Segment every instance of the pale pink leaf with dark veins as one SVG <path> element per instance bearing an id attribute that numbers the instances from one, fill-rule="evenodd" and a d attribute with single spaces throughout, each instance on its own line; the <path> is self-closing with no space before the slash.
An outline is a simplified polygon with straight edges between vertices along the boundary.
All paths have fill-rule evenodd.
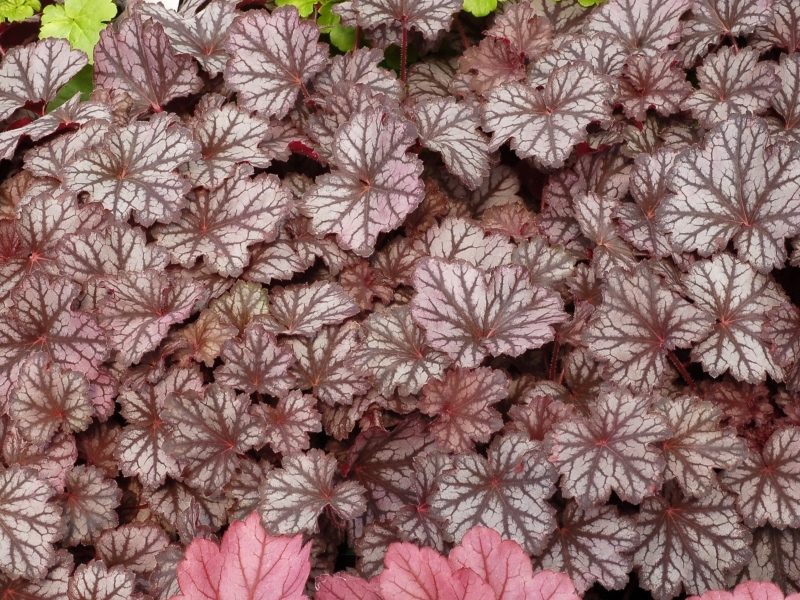
<path id="1" fill-rule="evenodd" d="M 443 381 L 434 380 L 429 382 L 423 387 L 418 407 L 421 412 L 435 418 L 430 427 L 432 434 L 436 437 L 438 446 L 444 451 L 460 454 L 468 454 L 475 451 L 475 443 L 487 443 L 493 433 L 499 430 L 503 423 L 500 413 L 491 406 L 508 396 L 508 380 L 503 372 L 485 367 L 472 370 L 460 368 L 452 369 L 447 372 Z"/>
<path id="2" fill-rule="evenodd" d="M 440 31 L 449 29 L 452 22 L 453 15 L 459 12 L 462 7 L 460 0 L 353 0 L 352 8 L 356 11 L 358 24 L 362 27 L 371 28 L 382 25 L 392 26 L 404 23 L 406 27 L 419 31 L 426 38 L 433 41 Z"/>
<path id="3" fill-rule="evenodd" d="M 66 476 L 66 484 L 64 493 L 60 495 L 67 527 L 62 543 L 69 546 L 82 544 L 89 545 L 106 529 L 118 527 L 119 521 L 116 511 L 123 493 L 114 480 L 105 478 L 95 466 L 77 465 Z"/>
<path id="4" fill-rule="evenodd" d="M 250 399 L 245 395 L 236 395 L 232 388 L 215 383 L 208 386 L 202 396 L 191 390 L 182 395 L 169 395 L 165 402 L 162 417 L 170 427 L 165 447 L 169 454 L 185 466 L 184 472 L 186 483 L 204 494 L 212 494 L 229 482 L 240 462 L 240 455 L 263 442 L 261 428 L 248 414 Z"/>
<path id="5" fill-rule="evenodd" d="M 530 441 L 524 434 L 510 434 L 495 439 L 488 451 L 486 459 L 477 454 L 455 457 L 453 470 L 444 473 L 431 503 L 433 514 L 447 523 L 446 531 L 458 543 L 473 526 L 491 527 L 505 538 L 517 541 L 529 554 L 536 554 L 544 548 L 547 539 L 556 526 L 554 517 L 555 511 L 546 501 L 555 489 L 556 474 L 542 451 L 540 443 Z"/>
<path id="6" fill-rule="evenodd" d="M 0 70 L 0 80 L 4 81 L 0 94 L 0 120 L 6 119 L 18 108 L 24 106 L 27 102 L 36 103 L 42 102 L 46 104 L 53 100 L 60 88 L 88 63 L 88 58 L 84 52 L 71 49 L 68 41 L 58 38 L 48 38 L 22 46 L 13 46 L 4 54 Z"/>
<path id="7" fill-rule="evenodd" d="M 143 2 L 136 7 L 139 13 L 150 17 L 161 24 L 176 53 L 187 54 L 195 58 L 210 76 L 214 77 L 224 70 L 228 57 L 224 44 L 228 30 L 236 15 L 235 3 L 229 0 L 213 0 L 195 14 L 180 13 L 167 8 L 159 3 Z"/>
<path id="8" fill-rule="evenodd" d="M 111 345 L 117 352 L 117 360 L 126 366 L 139 362 L 145 353 L 155 349 L 168 332 L 171 326 L 184 320 L 191 314 L 195 303 L 203 294 L 203 287 L 199 284 L 171 278 L 167 275 L 153 270 L 146 270 L 139 273 L 120 272 L 117 277 L 104 279 L 102 285 L 107 291 L 106 297 L 98 304 L 99 321 L 108 332 Z"/>
<path id="9" fill-rule="evenodd" d="M 151 110 L 158 112 L 172 99 L 189 95 L 200 91 L 202 82 L 197 73 L 197 66 L 189 56 L 175 54 L 162 25 L 152 21 L 143 24 L 140 14 L 134 14 L 120 22 L 119 28 L 107 27 L 100 34 L 100 39 L 94 50 L 94 81 L 97 88 L 121 90 L 128 93 L 133 101 L 132 112 L 141 113 Z"/>
<path id="10" fill-rule="evenodd" d="M 637 521 L 637 530 L 643 540 L 634 554 L 634 565 L 640 566 L 640 581 L 643 588 L 651 591 L 655 600 L 669 600 L 679 594 L 682 588 L 689 594 L 701 593 L 707 590 L 725 587 L 725 572 L 735 572 L 750 561 L 752 537 L 735 509 L 733 496 L 714 488 L 701 499 L 684 499 L 676 489 L 668 489 L 669 499 L 658 496 L 645 499 L 641 506 Z"/>
<path id="11" fill-rule="evenodd" d="M 382 111 L 369 110 L 357 114 L 337 131 L 334 140 L 332 161 L 338 168 L 317 178 L 316 185 L 303 196 L 301 205 L 306 214 L 311 217 L 314 231 L 318 234 L 336 233 L 339 244 L 361 256 L 369 256 L 372 252 L 379 233 L 395 229 L 422 201 L 425 189 L 421 180 L 422 162 L 415 156 L 405 151 L 416 139 L 416 130 L 409 122 L 394 116 L 386 117 Z"/>
<path id="12" fill-rule="evenodd" d="M 744 518 L 746 524 L 752 527 L 761 526 L 768 522 L 779 528 L 791 527 L 796 529 L 800 524 L 800 497 L 796 492 L 800 487 L 800 427 L 790 427 L 773 433 L 767 441 L 761 454 L 750 451 L 743 463 L 735 469 L 724 472 L 722 476 L 725 486 L 737 494 L 737 506 Z"/>
<path id="13" fill-rule="evenodd" d="M 384 55 L 381 50 L 374 48 L 355 48 L 352 52 L 332 57 L 330 65 L 315 79 L 314 84 L 315 95 L 320 96 L 323 101 L 331 94 L 338 83 L 345 83 L 349 86 L 361 85 L 366 87 L 374 95 L 382 94 L 395 100 L 399 100 L 401 84 L 394 72 L 377 66 L 384 60 Z"/>
<path id="14" fill-rule="evenodd" d="M 506 235 L 498 234 L 489 234 L 482 229 L 479 224 L 468 219 L 453 217 L 447 217 L 429 229 L 415 242 L 414 247 L 421 255 L 448 261 L 463 260 L 483 270 L 487 271 L 508 263 L 514 250 L 514 246 Z"/>
<path id="15" fill-rule="evenodd" d="M 489 173 L 488 146 L 485 136 L 479 131 L 480 121 L 477 107 L 469 104 L 458 104 L 453 97 L 441 99 L 432 99 L 421 102 L 412 111 L 412 116 L 417 127 L 421 145 L 441 153 L 444 161 L 450 172 L 459 177 L 469 189 L 475 189 Z"/>
<path id="16" fill-rule="evenodd" d="M 528 66 L 526 83 L 531 86 L 538 87 L 546 85 L 548 79 L 555 69 L 580 61 L 588 62 L 596 74 L 603 76 L 616 77 L 621 74 L 628 54 L 627 50 L 616 36 L 606 33 L 592 33 L 592 35 L 570 35 L 565 37 L 557 48 L 541 55 Z"/>
<path id="17" fill-rule="evenodd" d="M 352 481 L 333 483 L 338 470 L 338 463 L 335 457 L 320 450 L 313 449 L 304 454 L 283 458 L 281 469 L 270 472 L 260 490 L 261 500 L 259 509 L 268 530 L 283 535 L 304 532 L 313 533 L 318 530 L 317 517 L 328 506 L 342 521 L 357 518 L 367 509 L 362 485 Z"/>
<path id="18" fill-rule="evenodd" d="M 43 274 L 37 272 L 28 276 L 12 293 L 9 301 L 14 310 L 0 314 L 0 395 L 4 395 L 16 384 L 24 359 L 33 352 L 40 351 L 46 352 L 52 361 L 63 368 L 82 373 L 91 381 L 99 374 L 98 367 L 109 356 L 105 333 L 94 316 L 71 308 L 73 302 L 80 292 L 79 286 L 63 278 L 51 280 Z"/>
<path id="19" fill-rule="evenodd" d="M 170 251 L 173 262 L 179 263 L 184 267 L 191 267 L 199 256 L 209 268 L 224 277 L 239 276 L 249 261 L 248 247 L 260 242 L 270 241 L 277 235 L 279 225 L 289 213 L 291 206 L 291 194 L 281 184 L 277 176 L 270 174 L 261 174 L 252 179 L 253 168 L 248 165 L 236 166 L 231 177 L 225 180 L 220 187 L 212 191 L 198 190 L 189 194 L 186 207 L 182 212 L 180 220 L 174 223 L 158 226 L 151 231 L 156 242 Z"/>
<path id="20" fill-rule="evenodd" d="M 692 359 L 701 363 L 706 371 L 714 378 L 728 371 L 738 380 L 753 383 L 764 381 L 767 375 L 778 381 L 783 380 L 784 370 L 774 361 L 768 346 L 761 338 L 761 332 L 769 310 L 788 300 L 787 296 L 771 276 L 759 273 L 749 265 L 736 259 L 731 254 L 721 253 L 708 260 L 700 261 L 694 264 L 684 278 L 684 284 L 689 298 L 715 322 L 710 334 L 692 348 Z"/>
<path id="21" fill-rule="evenodd" d="M 157 567 L 157 556 L 169 545 L 170 539 L 164 530 L 150 520 L 149 522 L 125 524 L 115 529 L 107 529 L 94 544 L 97 557 L 110 567 L 121 565 L 139 575 L 147 576 Z"/>
<path id="22" fill-rule="evenodd" d="M 697 68 L 697 77 L 700 88 L 681 104 L 681 109 L 690 111 L 703 127 L 709 128 L 735 115 L 762 114 L 768 109 L 782 83 L 777 76 L 777 64 L 767 61 L 759 62 L 759 53 L 751 48 L 744 48 L 735 53 L 733 47 L 722 47 L 717 53 L 707 56 L 701 66 Z"/>
<path id="23" fill-rule="evenodd" d="M 293 5 L 276 8 L 271 14 L 264 11 L 251 11 L 239 15 L 228 31 L 225 47 L 231 56 L 225 68 L 225 82 L 230 89 L 238 93 L 238 102 L 243 108 L 256 111 L 266 116 L 284 117 L 288 113 L 305 83 L 325 68 L 328 54 L 328 45 L 318 42 L 320 30 L 313 21 L 299 19 L 297 10 Z"/>
<path id="24" fill-rule="evenodd" d="M 337 324 L 359 312 L 358 304 L 342 290 L 340 285 L 319 281 L 309 285 L 296 285 L 284 288 L 276 287 L 271 290 L 269 313 L 258 319 L 268 330 L 277 334 L 294 335 L 309 337 L 316 335 L 320 328 L 326 325 Z"/>
<path id="25" fill-rule="evenodd" d="M 369 373 L 358 373 L 349 366 L 349 360 L 353 355 L 357 342 L 358 323 L 348 321 L 339 326 L 326 326 L 320 329 L 315 337 L 299 338 L 290 338 L 287 342 L 297 360 L 292 364 L 292 372 L 297 380 L 297 388 L 304 390 L 311 390 L 312 395 L 329 405 L 352 405 L 354 397 L 365 393 L 370 389 Z"/>
<path id="26" fill-rule="evenodd" d="M 666 116 L 676 113 L 682 108 L 681 102 L 691 93 L 693 89 L 679 63 L 680 55 L 674 52 L 663 52 L 658 55 L 633 55 L 628 58 L 623 77 L 620 78 L 620 95 L 619 100 L 623 106 L 626 116 L 640 122 L 644 121 L 649 108 L 653 108 L 660 114 Z"/>
<path id="27" fill-rule="evenodd" d="M 511 138 L 511 147 L 522 158 L 534 157 L 546 167 L 560 167 L 575 145 L 586 138 L 586 126 L 593 121 L 601 121 L 609 118 L 610 110 L 607 101 L 611 93 L 610 85 L 595 74 L 588 63 L 579 62 L 554 70 L 541 91 L 517 82 L 507 83 L 486 93 L 487 103 L 482 106 L 482 123 L 485 130 L 494 132 L 488 149 L 493 152 Z"/>
<path id="28" fill-rule="evenodd" d="M 63 169 L 64 186 L 74 192 L 88 192 L 92 200 L 100 202 L 121 221 L 127 221 L 133 211 L 136 222 L 148 227 L 155 222 L 171 222 L 177 220 L 185 203 L 183 196 L 191 188 L 190 183 L 177 172 L 182 165 L 199 157 L 199 145 L 192 140 L 191 133 L 176 122 L 175 116 L 168 113 L 160 113 L 147 121 L 137 121 L 123 128 L 110 130 L 99 145 L 93 147 Z"/>
<path id="29" fill-rule="evenodd" d="M 37 352 L 30 355 L 23 364 L 17 385 L 12 391 L 8 399 L 8 411 L 17 428 L 26 439 L 40 445 L 47 444 L 59 429 L 71 433 L 85 430 L 92 421 L 92 406 L 89 396 L 89 385 L 82 373 L 61 369 L 58 364 L 51 364 L 48 355 L 43 352 Z"/>
<path id="30" fill-rule="evenodd" d="M 672 244 L 676 252 L 695 251 L 705 257 L 720 251 L 732 240 L 740 258 L 764 273 L 783 266 L 786 259 L 785 238 L 800 234 L 800 222 L 796 217 L 800 208 L 800 147 L 780 144 L 768 153 L 769 133 L 767 125 L 763 120 L 750 117 L 735 116 L 718 125 L 707 134 L 704 148 L 694 147 L 679 155 L 667 183 L 675 195 L 663 202 L 659 209 L 660 227 L 671 234 Z"/>
<path id="31" fill-rule="evenodd" d="M 786 380 L 788 389 L 794 391 L 800 384 L 798 368 L 798 358 L 800 358 L 800 309 L 792 304 L 787 302 L 770 309 L 763 327 L 761 335 L 762 341 L 769 345 L 770 352 L 777 365 L 786 368 L 787 375 Z"/>
<path id="32" fill-rule="evenodd" d="M 295 383 L 294 377 L 289 372 L 295 360 L 290 349 L 278 344 L 274 335 L 265 329 L 263 325 L 256 322 L 248 325 L 241 340 L 231 339 L 222 346 L 221 357 L 223 364 L 214 370 L 215 381 L 247 393 L 257 392 L 270 394 L 279 398 L 284 396 L 291 390 Z"/>
<path id="33" fill-rule="evenodd" d="M 784 49 L 789 53 L 794 53 L 800 51 L 800 7 L 792 0 L 774 0 L 773 4 L 774 12 L 774 18 L 757 26 L 748 40 L 749 44 L 763 52 L 767 51 L 774 46 Z"/>
<path id="34" fill-rule="evenodd" d="M 135 578 L 134 574 L 120 565 L 108 569 L 102 560 L 94 560 L 78 566 L 69 581 L 67 595 L 68 600 L 132 600 L 136 598 L 134 594 Z"/>
<path id="35" fill-rule="evenodd" d="M 692 497 L 702 497 L 712 488 L 720 486 L 714 469 L 732 470 L 746 457 L 747 449 L 743 439 L 737 436 L 736 428 L 730 427 L 722 427 L 718 424 L 722 418 L 722 412 L 709 401 L 698 401 L 695 397 L 683 396 L 673 400 L 662 399 L 654 407 L 664 414 L 672 431 L 671 437 L 662 444 L 662 450 L 666 463 L 665 479 L 676 479 L 686 495 Z"/>
<path id="36" fill-rule="evenodd" d="M 782 121 L 774 119 L 768 119 L 773 137 L 781 141 L 790 142 L 800 142 L 800 53 L 789 54 L 791 55 L 781 54 L 777 73 L 781 83 L 777 93 L 771 99 L 771 103 L 776 112 L 782 117 Z M 800 14 L 798 14 L 799 24 L 800 26 Z"/>
<path id="37" fill-rule="evenodd" d="M 563 572 L 573 580 L 578 593 L 583 593 L 598 582 L 607 589 L 622 589 L 628 581 L 633 562 L 630 553 L 639 545 L 639 537 L 632 519 L 620 516 L 615 506 L 602 506 L 585 510 L 570 502 L 560 515 L 560 523 L 543 554 L 534 559 L 535 568 Z"/>
<path id="38" fill-rule="evenodd" d="M 0 468 L 0 546 L 3 558 L 0 562 L 0 572 L 11 578 L 23 577 L 32 580 L 37 580 L 46 574 L 54 554 L 52 543 L 62 536 L 65 526 L 60 507 L 55 503 L 50 501 L 54 494 L 54 489 L 37 478 L 34 470 L 21 468 L 15 465 L 8 468 Z"/>
<path id="39" fill-rule="evenodd" d="M 684 300 L 681 296 L 665 287 L 659 278 L 646 263 L 640 263 L 630 275 L 618 270 L 609 274 L 603 290 L 603 301 L 592 319 L 583 337 L 592 355 L 601 362 L 601 369 L 607 378 L 638 391 L 648 391 L 660 384 L 669 372 L 669 353 L 677 348 L 686 348 L 707 335 L 713 324 L 712 318 L 702 310 Z"/>
<path id="40" fill-rule="evenodd" d="M 583 31 L 589 36 L 599 32 L 613 34 L 624 44 L 630 53 L 656 54 L 680 40 L 682 28 L 681 16 L 692 7 L 692 0 L 610 0 L 590 14 Z"/>
<path id="41" fill-rule="evenodd" d="M 165 447 L 168 434 L 168 426 L 161 417 L 165 400 L 171 395 L 179 395 L 191 391 L 202 394 L 203 384 L 202 377 L 198 369 L 172 368 L 164 378 L 154 385 L 147 385 L 138 391 L 124 390 L 117 399 L 121 406 L 121 414 L 128 423 L 119 436 L 114 449 L 114 458 L 118 461 L 120 470 L 127 477 L 136 476 L 145 488 L 156 488 L 164 484 L 167 476 L 177 479 L 181 473 L 181 468 L 177 460 L 167 453 Z"/>
<path id="42" fill-rule="evenodd" d="M 612 197 L 599 195 L 593 192 L 577 194 L 573 201 L 574 216 L 584 236 L 596 246 L 592 250 L 592 266 L 599 277 L 608 277 L 611 270 L 616 267 L 629 272 L 637 264 L 633 251 L 624 239 L 620 237 L 616 221 L 612 218 L 619 205 L 618 201 Z"/>
<path id="43" fill-rule="evenodd" d="M 636 396 L 627 391 L 602 391 L 590 409 L 590 418 L 580 417 L 556 424 L 548 438 L 549 458 L 563 478 L 561 485 L 564 497 L 575 498 L 581 508 L 588 508 L 606 503 L 612 491 L 625 501 L 637 504 L 657 490 L 663 480 L 665 462 L 655 444 L 670 437 L 671 432 L 663 415 L 652 410 L 653 397 Z"/>
<path id="44" fill-rule="evenodd" d="M 309 432 L 320 432 L 322 429 L 320 413 L 316 410 L 316 399 L 297 390 L 293 390 L 283 397 L 279 399 L 275 407 L 264 404 L 256 404 L 251 409 L 252 415 L 262 418 L 266 441 L 275 453 L 285 456 L 301 453 L 309 448 Z"/>
<path id="45" fill-rule="evenodd" d="M 280 600 L 306 600 L 304 590 L 310 571 L 309 555 L 312 543 L 303 545 L 302 536 L 286 537 L 274 537 L 267 534 L 261 524 L 258 513 L 252 513 L 246 520 L 234 522 L 226 532 L 219 546 L 210 540 L 195 539 L 187 549 L 185 560 L 179 564 L 177 575 L 182 595 L 173 596 L 174 600 L 235 600 L 246 597 Z"/>
<path id="46" fill-rule="evenodd" d="M 430 346 L 447 354 L 461 367 L 475 367 L 489 354 L 496 356 L 502 354 L 517 356 L 528 349 L 539 347 L 553 338 L 554 332 L 551 325 L 565 321 L 568 316 L 563 312 L 561 299 L 554 292 L 532 285 L 524 269 L 519 266 L 500 266 L 489 275 L 463 261 L 449 262 L 425 257 L 419 262 L 415 273 L 414 282 L 417 293 L 411 301 L 411 312 L 415 322 L 424 329 L 427 341 Z"/>
<path id="47" fill-rule="evenodd" d="M 376 382 L 382 394 L 389 396 L 397 389 L 401 396 L 417 393 L 430 379 L 440 379 L 451 360 L 444 354 L 428 347 L 422 330 L 414 324 L 408 306 L 390 308 L 382 312 L 372 314 L 363 324 L 361 343 L 350 355 L 353 367 L 361 372 L 374 375 Z"/>

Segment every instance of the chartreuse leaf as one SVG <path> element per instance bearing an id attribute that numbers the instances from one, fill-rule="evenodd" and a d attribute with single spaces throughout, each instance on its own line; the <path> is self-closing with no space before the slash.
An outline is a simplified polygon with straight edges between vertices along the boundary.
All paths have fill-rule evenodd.
<path id="1" fill-rule="evenodd" d="M 116 15 L 117 11 L 116 5 L 110 0 L 65 0 L 64 4 L 55 4 L 45 7 L 42 16 L 40 38 L 54 37 L 67 39 L 73 48 L 85 51 L 93 63 L 93 49 L 99 40 L 99 34 Z"/>
<path id="2" fill-rule="evenodd" d="M 498 0 L 464 0 L 463 9 L 477 17 L 483 17 L 495 11 L 497 7 Z"/>
<path id="3" fill-rule="evenodd" d="M 275 4 L 279 7 L 288 5 L 296 7 L 300 16 L 304 18 L 308 17 L 313 13 L 315 4 L 317 4 L 317 0 L 275 0 Z"/>
<path id="4" fill-rule="evenodd" d="M 41 4 L 39 0 L 0 0 L 0 23 L 5 21 L 14 22 L 22 21 L 28 18 L 41 9 Z"/>
<path id="5" fill-rule="evenodd" d="M 325 2 L 322 4 L 318 12 L 317 22 L 323 33 L 328 33 L 332 44 L 338 49 L 343 52 L 352 51 L 355 47 L 355 28 L 341 25 L 340 20 L 340 16 L 332 12 L 332 8 L 338 3 L 334 0 Z"/>

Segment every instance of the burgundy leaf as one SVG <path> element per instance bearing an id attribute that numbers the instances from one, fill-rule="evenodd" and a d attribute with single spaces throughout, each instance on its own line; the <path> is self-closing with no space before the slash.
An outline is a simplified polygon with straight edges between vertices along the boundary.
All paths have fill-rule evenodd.
<path id="1" fill-rule="evenodd" d="M 514 49 L 518 52 L 526 55 L 529 60 L 550 49 L 552 42 L 553 26 L 547 17 L 537 14 L 536 8 L 528 2 L 521 2 L 517 4 L 508 5 L 502 14 L 498 15 L 491 29 L 487 32 L 489 36 L 509 41 Z"/>
<path id="2" fill-rule="evenodd" d="M 679 54 L 672 52 L 664 52 L 659 55 L 632 55 L 627 61 L 624 73 L 625 77 L 620 79 L 620 100 L 628 117 L 637 121 L 644 121 L 648 108 L 653 108 L 660 114 L 668 116 L 679 111 L 683 100 L 692 92 L 692 86 L 687 80 L 684 72 L 677 63 L 680 58 Z"/>
<path id="3" fill-rule="evenodd" d="M 63 543 L 70 546 L 81 544 L 89 545 L 98 538 L 104 530 L 117 527 L 119 523 L 118 516 L 115 510 L 119 505 L 122 493 L 114 479 L 106 479 L 100 471 L 93 466 L 79 465 L 67 473 L 65 491 L 61 496 L 67 528 L 64 536 Z"/>
<path id="4" fill-rule="evenodd" d="M 279 453 L 285 456 L 300 453 L 310 447 L 309 432 L 318 432 L 322 430 L 320 413 L 316 409 L 316 401 L 312 396 L 303 394 L 299 391 L 295 390 L 280 399 L 275 407 L 264 404 L 255 405 L 251 411 L 254 415 L 259 415 L 264 422 L 265 439 L 275 453 Z"/>

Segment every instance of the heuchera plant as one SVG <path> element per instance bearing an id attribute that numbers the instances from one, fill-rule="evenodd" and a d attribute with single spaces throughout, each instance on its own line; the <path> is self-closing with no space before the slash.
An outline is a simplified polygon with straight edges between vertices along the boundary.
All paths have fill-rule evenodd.
<path id="1" fill-rule="evenodd" d="M 597 599 L 800 600 L 800 551 L 800 3 L 795 0 L 279 0 L 184 0 L 179 8 L 133 0 L 119 12 L 109 0 L 40 2 L 0 1 L 0 597 L 72 600 L 303 600 L 558 600 Z"/>

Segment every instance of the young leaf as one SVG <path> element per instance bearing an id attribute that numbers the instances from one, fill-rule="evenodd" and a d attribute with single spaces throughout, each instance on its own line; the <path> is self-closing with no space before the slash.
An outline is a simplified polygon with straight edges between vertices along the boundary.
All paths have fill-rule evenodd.
<path id="1" fill-rule="evenodd" d="M 535 8 L 528 2 L 519 2 L 521 3 L 508 5 L 502 14 L 498 15 L 492 27 L 486 34 L 495 38 L 509 41 L 514 50 L 525 55 L 528 59 L 532 59 L 550 49 L 552 42 L 553 26 L 548 18 L 538 14 Z"/>
<path id="2" fill-rule="evenodd" d="M 231 56 L 225 70 L 225 82 L 230 89 L 238 93 L 238 104 L 249 110 L 258 112 L 266 116 L 284 117 L 289 111 L 306 83 L 315 75 L 324 69 L 328 54 L 327 45 L 317 42 L 320 32 L 316 24 L 308 20 L 300 21 L 296 8 L 287 6 L 278 8 L 270 14 L 265 11 L 253 11 L 240 15 L 230 28 L 225 46 Z"/>
<path id="3" fill-rule="evenodd" d="M 495 440 L 488 450 L 488 459 L 477 454 L 455 457 L 454 469 L 443 474 L 437 491 L 432 500 L 431 507 L 433 514 L 446 522 L 446 531 L 458 543 L 473 526 L 491 527 L 505 538 L 518 542 L 528 553 L 537 554 L 544 548 L 547 539 L 555 527 L 554 510 L 545 501 L 553 493 L 556 475 L 551 465 L 546 461 L 540 445 L 519 434 L 510 434 Z"/>
<path id="4" fill-rule="evenodd" d="M 68 40 L 72 48 L 83 51 L 87 54 L 90 64 L 93 59 L 93 50 L 100 38 L 100 33 L 117 14 L 117 6 L 110 0 L 65 0 L 64 4 L 55 4 L 46 6 L 42 13 L 41 22 L 40 38 L 63 38 Z"/>
<path id="5" fill-rule="evenodd" d="M 282 462 L 283 468 L 269 473 L 260 491 L 262 501 L 259 508 L 268 530 L 283 534 L 305 532 L 312 533 L 318 530 L 317 518 L 326 507 L 330 507 L 336 517 L 342 520 L 354 519 L 365 511 L 364 488 L 356 482 L 345 482 L 334 484 L 334 477 L 337 471 L 337 459 L 319 450 L 311 449 L 304 455 L 285 457 Z"/>
<path id="6" fill-rule="evenodd" d="M 275 453 L 279 453 L 285 456 L 299 453 L 309 448 L 309 432 L 320 432 L 322 429 L 320 413 L 316 410 L 316 399 L 297 390 L 293 391 L 281 398 L 275 407 L 264 404 L 258 404 L 252 407 L 251 413 L 260 417 L 264 420 L 265 439 Z"/>
<path id="7" fill-rule="evenodd" d="M 692 92 L 692 87 L 678 63 L 680 55 L 674 52 L 664 52 L 652 56 L 636 54 L 629 57 L 625 66 L 624 77 L 620 78 L 620 97 L 626 116 L 637 121 L 644 121 L 649 108 L 653 108 L 660 114 L 668 116 L 679 111 L 683 100 Z"/>
<path id="8" fill-rule="evenodd" d="M 190 57 L 185 55 L 176 56 L 161 24 L 151 21 L 143 24 L 141 16 L 136 13 L 121 21 L 118 32 L 114 27 L 106 28 L 100 35 L 100 40 L 95 49 L 95 85 L 99 88 L 122 90 L 129 94 L 133 104 L 130 110 L 135 114 L 153 110 L 160 113 L 166 103 L 175 98 L 187 96 L 200 90 L 201 81 L 197 74 L 197 67 Z"/>
<path id="9" fill-rule="evenodd" d="M 599 275 L 605 277 L 615 267 L 625 271 L 631 270 L 636 263 L 632 250 L 619 235 L 617 224 L 612 218 L 618 206 L 618 202 L 613 197 L 600 195 L 591 192 L 584 194 L 580 194 L 575 197 L 573 203 L 574 214 L 581 231 L 595 246 L 592 250 L 592 266 Z"/>
<path id="10" fill-rule="evenodd" d="M 737 493 L 737 506 L 744 518 L 746 524 L 751 527 L 763 526 L 767 521 L 777 528 L 797 527 L 800 522 L 800 500 L 793 490 L 797 489 L 800 484 L 800 428 L 792 427 L 774 432 L 767 441 L 761 455 L 751 451 L 740 466 L 723 474 L 723 481 L 727 488 Z"/>
<path id="11" fill-rule="evenodd" d="M 592 68 L 586 63 L 576 63 L 555 70 L 550 76 L 542 91 L 519 83 L 508 83 L 490 91 L 485 95 L 487 102 L 482 108 L 483 128 L 494 133 L 488 149 L 493 152 L 511 138 L 511 149 L 516 151 L 521 158 L 534 157 L 546 167 L 557 167 L 562 165 L 574 146 L 586 138 L 586 126 L 593 121 L 603 121 L 611 114 L 607 102 L 611 92 L 609 84 L 594 74 Z"/>
<path id="12" fill-rule="evenodd" d="M 768 311 L 786 301 L 786 295 L 773 279 L 756 271 L 753 267 L 736 259 L 731 254 L 721 253 L 712 259 L 695 263 L 684 278 L 686 291 L 697 307 L 717 321 L 708 336 L 692 349 L 692 358 L 702 363 L 705 370 L 714 377 L 729 371 L 737 380 L 752 383 L 763 381 L 768 375 L 779 381 L 783 379 L 783 371 L 774 361 L 767 346 L 761 339 L 761 331 L 766 320 Z"/>
<path id="13" fill-rule="evenodd" d="M 317 178 L 316 184 L 302 199 L 303 210 L 312 219 L 313 229 L 318 234 L 336 233 L 339 244 L 361 256 L 369 256 L 372 252 L 379 233 L 396 228 L 423 200 L 423 184 L 419 177 L 422 171 L 422 163 L 414 156 L 405 152 L 417 135 L 411 123 L 396 117 L 385 117 L 382 111 L 368 110 L 357 114 L 337 131 L 334 140 L 332 161 L 339 168 Z"/>
<path id="14" fill-rule="evenodd" d="M 764 120 L 735 116 L 713 128 L 705 138 L 705 148 L 692 148 L 677 158 L 667 185 L 676 193 L 661 205 L 660 223 L 663 229 L 669 232 L 676 252 L 697 251 L 705 257 L 721 250 L 732 240 L 740 258 L 764 273 L 782 266 L 786 260 L 785 239 L 800 232 L 800 224 L 792 217 L 800 208 L 800 152 L 796 147 L 780 145 L 768 154 L 765 149 L 769 144 L 768 128 Z"/>
<path id="15" fill-rule="evenodd" d="M 563 477 L 561 487 L 565 498 L 575 498 L 582 509 L 600 505 L 607 501 L 613 491 L 624 501 L 637 504 L 656 491 L 662 482 L 665 463 L 660 453 L 655 447 L 655 443 L 669 438 L 671 433 L 664 416 L 652 410 L 652 398 L 645 396 L 635 396 L 626 391 L 603 391 L 591 407 L 589 418 L 580 417 L 556 424 L 548 439 L 550 454 L 549 459 Z"/>
<path id="16" fill-rule="evenodd" d="M 4 21 L 15 22 L 19 22 L 31 17 L 36 12 L 41 11 L 41 3 L 37 0 L 6 0 L 0 4 L 0 24 Z"/>
<path id="17" fill-rule="evenodd" d="M 529 349 L 539 347 L 551 339 L 555 335 L 551 326 L 566 319 L 560 299 L 554 292 L 533 286 L 523 268 L 518 266 L 500 266 L 489 275 L 463 261 L 449 262 L 425 257 L 418 264 L 414 278 L 417 293 L 411 303 L 411 314 L 416 323 L 425 330 L 427 342 L 432 348 L 444 352 L 460 366 L 469 368 L 477 366 L 489 354 L 496 356 L 502 354 L 517 356 Z"/>

